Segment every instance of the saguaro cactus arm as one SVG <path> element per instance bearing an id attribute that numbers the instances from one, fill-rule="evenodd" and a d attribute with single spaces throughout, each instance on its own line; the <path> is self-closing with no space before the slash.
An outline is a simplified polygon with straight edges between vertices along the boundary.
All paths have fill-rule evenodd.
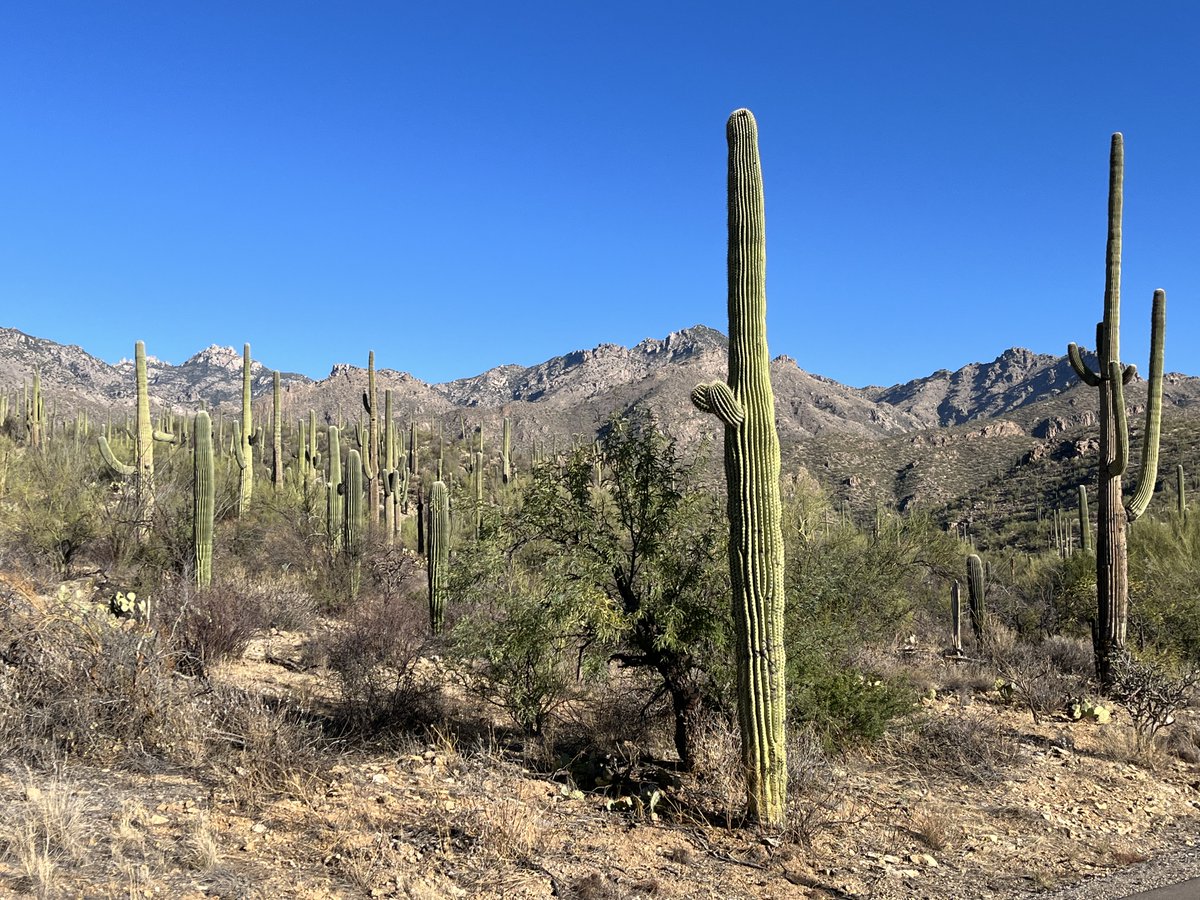
<path id="1" fill-rule="evenodd" d="M 1118 477 L 1123 475 L 1128 468 L 1129 454 L 1127 412 L 1124 401 L 1122 371 L 1120 363 L 1114 360 L 1109 365 L 1108 379 L 1111 383 L 1113 414 L 1115 418 L 1115 443 L 1113 459 L 1107 470 L 1109 477 Z"/>
<path id="2" fill-rule="evenodd" d="M 115 474 L 125 477 L 131 477 L 138 471 L 134 465 L 128 465 L 119 461 L 113 453 L 105 435 L 101 434 L 97 438 L 97 443 L 102 456 L 105 462 Z"/>
<path id="3" fill-rule="evenodd" d="M 1131 522 L 1141 516 L 1148 508 L 1157 479 L 1161 428 L 1165 326 L 1165 291 L 1158 289 L 1153 294 L 1151 321 L 1151 343 L 1146 413 L 1141 464 L 1137 489 L 1126 506 L 1128 517 Z"/>
<path id="4" fill-rule="evenodd" d="M 714 414 L 727 426 L 735 427 L 745 422 L 745 412 L 727 383 L 717 381 L 712 383 L 698 385 L 693 391 L 691 397 L 692 403 L 702 411 Z"/>
<path id="5" fill-rule="evenodd" d="M 1081 380 L 1086 384 L 1093 387 L 1098 387 L 1100 383 L 1100 376 L 1088 368 L 1082 357 L 1080 349 L 1076 343 L 1072 342 L 1068 344 L 1068 359 L 1072 368 Z"/>

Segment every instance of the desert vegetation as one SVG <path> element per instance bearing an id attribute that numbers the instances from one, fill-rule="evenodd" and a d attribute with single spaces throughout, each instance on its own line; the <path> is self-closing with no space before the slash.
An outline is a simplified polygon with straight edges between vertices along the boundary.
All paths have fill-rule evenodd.
<path id="1" fill-rule="evenodd" d="M 753 117 L 741 110 L 730 120 L 730 374 L 691 395 L 724 440 L 681 441 L 651 404 L 632 403 L 582 432 L 517 439 L 514 419 L 432 418 L 377 389 L 374 352 L 369 353 L 358 419 L 321 409 L 285 418 L 279 380 L 255 408 L 249 344 L 243 349 L 241 408 L 166 409 L 153 398 L 142 342 L 135 349 L 133 409 L 113 409 L 108 420 L 58 413 L 37 372 L 0 402 L 0 885 L 40 896 L 554 896 L 578 898 L 820 896 L 1021 896 L 1150 858 L 1195 831 L 1200 734 L 1195 691 L 1200 654 L 1200 521 L 1189 509 L 1181 465 L 1170 498 L 1155 493 L 1161 409 L 1162 302 L 1157 303 L 1139 489 L 1127 510 L 1120 483 L 1131 456 L 1115 330 L 1103 324 L 1099 372 L 1072 346 L 1071 363 L 1100 393 L 1098 536 L 1078 465 L 1040 489 L 1035 509 L 965 528 L 962 496 L 938 508 L 852 508 L 779 446 L 766 351 L 761 182 Z M 1110 285 L 1105 321 L 1116 321 L 1116 288 Z"/>

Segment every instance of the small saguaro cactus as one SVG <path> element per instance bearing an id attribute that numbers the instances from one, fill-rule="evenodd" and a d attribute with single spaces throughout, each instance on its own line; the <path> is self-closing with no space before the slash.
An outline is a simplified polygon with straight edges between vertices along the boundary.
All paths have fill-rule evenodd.
<path id="1" fill-rule="evenodd" d="M 430 626 L 433 634 L 440 634 L 443 628 L 449 563 L 450 529 L 449 491 L 443 481 L 435 481 L 430 491 L 428 533 L 426 541 L 427 555 Z"/>
<path id="2" fill-rule="evenodd" d="M 197 587 L 206 588 L 211 584 L 212 572 L 213 534 L 215 507 L 215 478 L 212 423 L 208 412 L 201 410 L 195 414 L 193 430 L 193 527 L 194 577 Z"/>
<path id="3" fill-rule="evenodd" d="M 1183 465 L 1181 463 L 1176 466 L 1177 486 L 1177 513 L 1180 520 L 1185 521 L 1187 514 L 1185 473 Z"/>
<path id="4" fill-rule="evenodd" d="M 1128 613 L 1127 525 L 1147 510 L 1157 477 L 1162 401 L 1162 381 L 1165 320 L 1165 291 L 1154 290 L 1151 318 L 1151 351 L 1141 469 L 1138 487 L 1128 503 L 1123 502 L 1122 479 L 1129 465 L 1129 432 L 1123 387 L 1136 376 L 1135 366 L 1122 366 L 1119 350 L 1120 288 L 1124 158 L 1122 134 L 1114 133 L 1110 147 L 1108 229 L 1103 320 L 1096 326 L 1098 371 L 1089 369 L 1076 343 L 1068 344 L 1068 358 L 1080 380 L 1099 391 L 1099 448 L 1096 549 L 1097 585 L 1097 618 L 1092 632 L 1097 675 L 1103 689 L 1112 688 L 1114 661 L 1124 653 Z"/>
<path id="5" fill-rule="evenodd" d="M 986 631 L 986 616 L 984 568 L 980 557 L 976 554 L 970 554 L 967 558 L 967 574 L 968 596 L 972 628 L 977 646 L 982 644 Z"/>
<path id="6" fill-rule="evenodd" d="M 737 675 L 737 704 L 750 818 L 770 827 L 784 823 L 787 798 L 786 734 L 785 730 L 784 561 L 780 493 L 780 446 L 776 428 L 766 332 L 764 201 L 756 122 L 749 110 L 739 108 L 728 119 L 728 287 L 729 359 L 728 380 L 696 386 L 691 399 L 700 410 L 714 414 L 724 426 L 724 451 L 730 527 L 729 556 L 733 593 L 734 647 Z"/>
<path id="7" fill-rule="evenodd" d="M 956 578 L 951 584 L 951 636 L 953 649 L 956 655 L 961 655 L 963 651 L 962 644 L 962 615 L 960 583 Z"/>

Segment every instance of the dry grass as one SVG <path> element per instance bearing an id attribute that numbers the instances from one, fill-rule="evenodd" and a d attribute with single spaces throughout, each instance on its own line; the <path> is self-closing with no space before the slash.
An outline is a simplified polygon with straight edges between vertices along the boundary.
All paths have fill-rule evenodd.
<path id="1" fill-rule="evenodd" d="M 27 775 L 22 788 L 24 802 L 15 805 L 12 817 L 0 827 L 0 846 L 16 868 L 29 891 L 39 897 L 48 897 L 53 895 L 61 862 L 78 860 L 86 848 L 85 805 L 77 791 L 56 777 L 39 786 L 32 775 Z"/>
<path id="2" fill-rule="evenodd" d="M 928 848 L 936 852 L 954 846 L 962 832 L 953 817 L 943 806 L 924 806 L 912 811 L 910 819 L 910 828 L 913 834 Z"/>

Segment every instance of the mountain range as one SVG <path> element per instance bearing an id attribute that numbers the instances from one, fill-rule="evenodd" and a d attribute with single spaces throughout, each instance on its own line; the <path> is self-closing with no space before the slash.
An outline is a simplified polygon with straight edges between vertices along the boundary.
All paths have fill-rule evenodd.
<path id="1" fill-rule="evenodd" d="M 802 466 L 855 506 L 948 504 L 1022 462 L 1060 457 L 1096 419 L 1096 391 L 1081 384 L 1066 359 L 1012 347 L 990 362 L 974 363 L 888 387 L 853 388 L 802 369 L 788 356 L 771 361 L 778 425 L 787 465 Z M 512 418 L 515 442 L 591 433 L 612 414 L 647 404 L 685 447 L 718 436 L 710 420 L 692 410 L 688 397 L 694 384 L 726 376 L 727 340 L 719 331 L 699 325 L 629 347 L 607 344 L 571 352 L 534 366 L 502 365 L 472 377 L 431 385 L 388 367 L 377 369 L 378 390 L 391 389 L 396 419 L 476 425 L 495 435 L 504 416 Z M 66 346 L 12 329 L 0 329 L 0 383 L 16 389 L 39 369 L 48 408 L 65 417 L 83 409 L 96 416 L 132 415 L 134 399 L 133 361 L 110 365 L 76 346 Z M 228 415 L 240 408 L 242 352 L 214 344 L 176 366 L 148 358 L 151 400 L 156 409 L 187 414 L 201 405 Z M 315 409 L 322 422 L 359 419 L 366 367 L 339 363 L 319 382 L 295 373 L 281 373 L 283 411 L 289 423 Z M 1173 373 L 1164 378 L 1164 420 L 1200 418 L 1200 378 Z M 265 422 L 271 401 L 272 369 L 257 361 L 251 366 L 256 415 Z M 1134 422 L 1144 404 L 1145 383 L 1139 379 L 1126 390 Z M 930 476 L 938 467 L 959 473 L 951 479 Z"/>

